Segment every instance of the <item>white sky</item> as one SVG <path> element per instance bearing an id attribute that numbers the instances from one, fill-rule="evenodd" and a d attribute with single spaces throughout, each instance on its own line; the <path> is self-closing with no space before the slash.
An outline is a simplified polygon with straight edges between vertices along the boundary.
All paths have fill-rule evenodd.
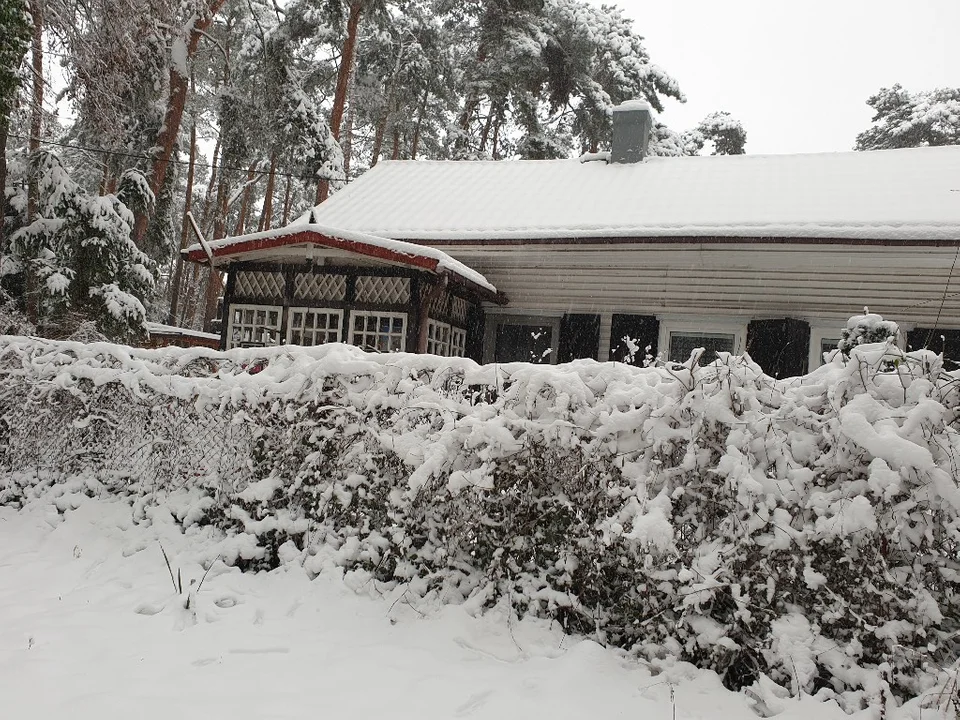
<path id="1" fill-rule="evenodd" d="M 960 86 L 960 0 L 810 0 L 788 4 L 778 0 L 606 0 L 623 8 L 635 21 L 635 30 L 644 37 L 652 60 L 677 79 L 688 100 L 685 106 L 670 100 L 661 119 L 678 132 L 690 128 L 712 110 L 726 110 L 742 121 L 748 136 L 748 154 L 851 150 L 857 134 L 868 127 L 873 113 L 864 101 L 881 87 L 899 83 L 910 91 Z"/>

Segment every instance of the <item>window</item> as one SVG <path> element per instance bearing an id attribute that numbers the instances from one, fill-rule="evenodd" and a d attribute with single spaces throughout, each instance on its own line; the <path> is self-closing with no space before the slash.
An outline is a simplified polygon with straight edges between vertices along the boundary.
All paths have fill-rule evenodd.
<path id="1" fill-rule="evenodd" d="M 487 312 L 485 320 L 482 361 L 486 363 L 527 362 L 542 364 L 552 364 L 557 362 L 562 313 L 546 311 L 538 314 L 505 312 Z"/>
<path id="2" fill-rule="evenodd" d="M 432 354 L 443 356 L 454 356 L 461 357 L 465 356 L 466 333 L 464 329 L 455 327 L 451 325 L 430 319 L 428 323 L 426 352 Z"/>
<path id="3" fill-rule="evenodd" d="M 458 327 L 451 327 L 451 341 L 450 356 L 463 357 L 465 356 L 466 344 L 466 330 Z"/>
<path id="4" fill-rule="evenodd" d="M 350 317 L 349 342 L 366 350 L 380 352 L 399 352 L 404 350 L 406 346 L 406 314 L 374 311 L 352 311 Z"/>
<path id="5" fill-rule="evenodd" d="M 294 307 L 290 308 L 288 321 L 287 342 L 292 344 L 308 346 L 340 341 L 343 311 L 338 309 Z"/>
<path id="6" fill-rule="evenodd" d="M 227 338 L 227 348 L 238 347 L 252 347 L 274 345 L 280 344 L 280 331 L 282 311 L 281 306 L 231 305 Z"/>
<path id="7" fill-rule="evenodd" d="M 428 320 L 426 353 L 444 356 L 449 355 L 450 343 L 451 326 L 431 319 Z"/>
<path id="8" fill-rule="evenodd" d="M 839 338 L 822 338 L 820 342 L 820 353 L 819 364 L 823 364 L 823 359 L 825 354 L 830 353 L 831 359 L 833 351 L 837 351 L 840 340 Z"/>
<path id="9" fill-rule="evenodd" d="M 541 324 L 525 324 L 499 323 L 496 332 L 495 361 L 500 363 L 513 362 L 524 362 L 550 364 L 553 353 L 553 325 Z"/>
<path id="10" fill-rule="evenodd" d="M 824 318 L 811 322 L 811 328 L 808 367 L 811 370 L 821 367 L 824 363 L 824 353 L 831 353 L 830 358 L 832 359 L 832 354 L 837 348 L 840 336 L 840 331 L 846 324 L 846 319 L 832 319 Z"/>
<path id="11" fill-rule="evenodd" d="M 704 351 L 697 362 L 702 366 L 716 361 L 718 352 L 734 352 L 736 339 L 735 334 L 677 331 L 679 332 L 670 332 L 669 353 L 669 361 L 681 363 L 689 360 L 692 352 L 703 347 Z"/>

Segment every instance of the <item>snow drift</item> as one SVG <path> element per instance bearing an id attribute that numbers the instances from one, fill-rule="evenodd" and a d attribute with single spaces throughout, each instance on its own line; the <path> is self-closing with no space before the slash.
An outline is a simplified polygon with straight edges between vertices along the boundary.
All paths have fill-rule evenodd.
<path id="1" fill-rule="evenodd" d="M 634 651 L 655 663 L 683 660 L 718 671 L 729 688 L 746 688 L 767 708 L 789 693 L 835 698 L 848 709 L 908 701 L 943 685 L 960 652 L 960 488 L 960 438 L 956 429 L 960 376 L 943 372 L 940 358 L 930 352 L 904 353 L 891 344 L 861 345 L 808 376 L 780 382 L 765 376 L 748 358 L 725 355 L 710 368 L 673 365 L 645 369 L 583 360 L 556 368 L 524 364 L 479 366 L 467 360 L 410 355 L 370 355 L 343 345 L 229 351 L 131 348 L 4 337 L 0 347 L 0 503 L 19 504 L 52 492 L 61 511 L 70 510 L 77 492 L 127 496 L 139 521 L 150 522 L 159 507 L 186 529 L 211 524 L 230 535 L 223 560 L 249 570 L 299 562 L 311 576 L 332 568 L 359 575 L 414 602 L 425 597 L 480 607 L 507 601 L 517 612 L 554 619 L 566 630 Z"/>

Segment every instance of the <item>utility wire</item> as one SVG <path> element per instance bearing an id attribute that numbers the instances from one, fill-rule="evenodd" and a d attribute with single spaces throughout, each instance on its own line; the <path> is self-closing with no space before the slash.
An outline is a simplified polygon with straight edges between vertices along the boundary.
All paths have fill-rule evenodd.
<path id="1" fill-rule="evenodd" d="M 84 145 L 63 143 L 51 140 L 40 139 L 39 143 L 75 150 L 93 152 L 153 162 L 156 158 L 143 154 L 139 154 Z M 197 161 L 194 166 L 210 168 L 215 168 L 219 171 L 233 171 L 245 173 L 249 172 L 249 167 L 241 167 L 220 165 L 215 166 Z M 278 176 L 309 181 L 320 181 L 317 177 L 309 175 L 299 175 L 276 170 L 274 174 Z M 189 165 L 189 161 L 171 158 L 167 162 L 182 165 Z M 29 141 L 31 137 L 10 133 L 8 137 Z M 328 178 L 334 181 L 344 181 L 342 177 Z M 268 170 L 261 170 L 260 175 L 267 174 Z"/>
<path id="2" fill-rule="evenodd" d="M 957 250 L 954 256 L 948 275 L 934 325 L 929 331 L 925 340 L 924 347 L 928 348 L 936 330 L 937 330 L 947 297 L 950 285 L 960 254 L 960 244 L 958 244 Z"/>

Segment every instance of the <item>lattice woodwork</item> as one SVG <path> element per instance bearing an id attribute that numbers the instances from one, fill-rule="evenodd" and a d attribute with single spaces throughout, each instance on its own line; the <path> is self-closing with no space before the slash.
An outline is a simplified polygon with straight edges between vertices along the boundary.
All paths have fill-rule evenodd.
<path id="1" fill-rule="evenodd" d="M 234 291 L 237 296 L 249 298 L 279 298 L 284 296 L 284 279 L 282 273 L 278 272 L 256 271 L 238 271 Z"/>
<path id="2" fill-rule="evenodd" d="M 356 298 L 358 302 L 362 302 L 382 304 L 407 304 L 410 300 L 410 279 L 403 277 L 361 276 L 356 279 Z"/>
<path id="3" fill-rule="evenodd" d="M 331 300 L 340 301 L 345 299 L 346 291 L 346 277 L 341 275 L 305 273 L 299 273 L 295 276 L 294 287 L 294 295 L 295 299 L 314 300 Z"/>
<path id="4" fill-rule="evenodd" d="M 467 317 L 469 306 L 468 301 L 463 298 L 454 296 L 452 299 L 450 312 L 452 321 L 456 324 L 466 325 Z"/>

